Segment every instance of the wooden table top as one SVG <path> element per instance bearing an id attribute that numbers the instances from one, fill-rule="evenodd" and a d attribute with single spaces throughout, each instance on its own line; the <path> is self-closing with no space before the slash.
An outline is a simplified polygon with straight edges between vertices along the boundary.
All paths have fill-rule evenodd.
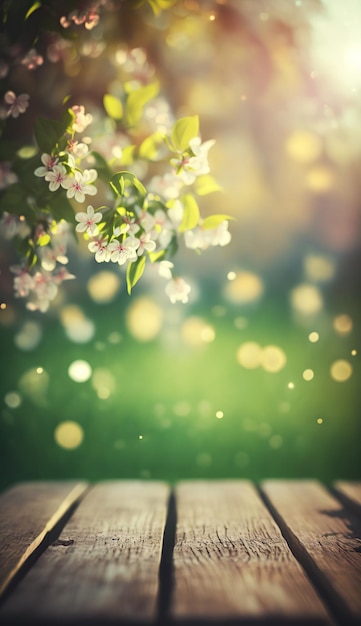
<path id="1" fill-rule="evenodd" d="M 16 625 L 116 624 L 258 625 L 361 625 L 361 483 L 337 481 L 329 489 L 314 480 L 267 480 L 258 485 L 246 480 L 184 481 L 172 487 L 163 482 L 124 480 L 89 484 L 78 481 L 19 483 L 0 495 L 0 623 Z"/>

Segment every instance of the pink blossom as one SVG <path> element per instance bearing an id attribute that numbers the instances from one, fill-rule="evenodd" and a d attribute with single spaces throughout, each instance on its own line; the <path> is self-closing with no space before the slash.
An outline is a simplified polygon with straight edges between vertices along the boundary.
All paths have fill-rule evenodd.
<path id="1" fill-rule="evenodd" d="M 41 265 L 44 270 L 49 271 L 54 271 L 57 262 L 64 264 L 68 264 L 68 258 L 66 255 L 66 243 L 63 237 L 58 237 L 53 238 L 50 245 L 40 247 L 38 253 L 41 259 Z"/>
<path id="2" fill-rule="evenodd" d="M 60 267 L 57 272 L 53 275 L 53 279 L 56 284 L 61 284 L 63 281 L 68 280 L 72 280 L 76 278 L 76 276 L 68 272 L 66 268 L 62 267 Z"/>
<path id="3" fill-rule="evenodd" d="M 63 28 L 68 28 L 72 23 L 77 26 L 84 25 L 87 30 L 91 30 L 97 25 L 99 21 L 99 16 L 98 11 L 99 3 L 95 3 L 86 10 L 81 11 L 77 10 L 72 11 L 66 16 L 62 16 L 60 19 L 60 23 Z"/>
<path id="4" fill-rule="evenodd" d="M 88 153 L 89 149 L 87 145 L 85 143 L 76 141 L 72 139 L 68 139 L 68 151 L 74 155 L 74 157 L 76 157 L 80 159 L 84 158 Z"/>
<path id="5" fill-rule="evenodd" d="M 10 168 L 10 164 L 6 162 L 2 162 L 4 163 L 0 163 L 0 189 L 4 189 L 18 180 L 17 175 L 13 172 L 12 172 Z"/>
<path id="6" fill-rule="evenodd" d="M 22 59 L 21 64 L 25 65 L 29 70 L 33 70 L 42 65 L 44 60 L 42 56 L 41 55 L 37 53 L 36 49 L 32 48 L 28 52 L 24 58 Z"/>
<path id="7" fill-rule="evenodd" d="M 83 132 L 88 125 L 92 122 L 93 118 L 91 114 L 85 114 L 85 110 L 84 106 L 80 105 L 75 105 L 71 107 L 73 112 L 75 113 L 75 120 L 73 126 L 74 131 L 79 133 Z"/>
<path id="8" fill-rule="evenodd" d="M 25 112 L 29 105 L 29 94 L 21 94 L 18 96 L 12 91 L 6 91 L 4 98 L 4 102 L 7 108 L 1 110 L 1 117 L 5 118 L 11 116 L 16 119 L 20 114 Z"/>
<path id="9" fill-rule="evenodd" d="M 11 266 L 10 269 L 16 275 L 14 279 L 14 287 L 15 297 L 27 297 L 32 289 L 33 289 L 34 283 L 33 277 L 29 274 L 27 270 L 18 266 Z"/>

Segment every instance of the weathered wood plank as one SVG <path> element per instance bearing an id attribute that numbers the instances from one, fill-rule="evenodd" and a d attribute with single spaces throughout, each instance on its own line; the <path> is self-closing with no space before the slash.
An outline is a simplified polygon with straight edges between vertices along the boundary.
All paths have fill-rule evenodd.
<path id="1" fill-rule="evenodd" d="M 351 514 L 316 481 L 265 481 L 262 485 L 262 489 L 281 528 L 285 537 L 313 580 L 325 597 L 340 621 L 348 626 L 361 623 L 361 521 Z"/>
<path id="2" fill-rule="evenodd" d="M 334 488 L 337 494 L 342 500 L 342 501 L 351 506 L 354 511 L 357 514 L 361 515 L 361 482 L 339 481 L 334 482 Z"/>
<path id="3" fill-rule="evenodd" d="M 2 617 L 6 620 L 24 623 L 63 624 L 84 622 L 98 624 L 115 623 L 152 622 L 156 619 L 159 567 L 169 491 L 169 487 L 163 483 L 131 481 L 111 481 L 98 484 L 87 494 L 57 541 L 39 559 L 11 596 L 4 602 Z"/>
<path id="4" fill-rule="evenodd" d="M 50 482 L 23 483 L 16 485 L 0 495 L 0 597 L 6 592 L 15 578 L 35 554 L 39 550 L 44 547 L 52 531 L 66 515 L 80 498 L 87 487 L 86 483 L 72 482 Z"/>
<path id="5" fill-rule="evenodd" d="M 176 488 L 177 517 L 176 540 L 174 550 L 174 586 L 171 605 L 171 615 L 177 622 L 192 623 L 245 623 L 329 624 L 331 620 L 327 612 L 299 564 L 292 554 L 278 527 L 262 502 L 255 488 L 247 481 L 197 481 L 180 483 Z"/>

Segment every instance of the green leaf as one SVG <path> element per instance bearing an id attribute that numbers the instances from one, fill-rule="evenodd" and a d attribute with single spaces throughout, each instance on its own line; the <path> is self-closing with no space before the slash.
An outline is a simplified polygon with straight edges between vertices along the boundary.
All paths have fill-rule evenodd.
<path id="1" fill-rule="evenodd" d="M 159 15 L 160 14 L 162 10 L 170 8 L 176 1 L 177 0 L 148 0 L 148 2 L 152 9 L 155 15 Z"/>
<path id="2" fill-rule="evenodd" d="M 103 100 L 103 104 L 105 109 L 108 116 L 115 120 L 121 120 L 123 116 L 123 106 L 121 101 L 116 97 L 110 94 L 105 94 Z"/>
<path id="3" fill-rule="evenodd" d="M 149 252 L 148 255 L 149 258 L 152 264 L 153 263 L 160 261 L 165 255 L 166 253 L 166 250 L 159 250 L 161 251 L 153 252 Z"/>
<path id="4" fill-rule="evenodd" d="M 216 214 L 205 218 L 202 223 L 201 225 L 202 229 L 207 230 L 209 230 L 217 228 L 223 221 L 228 220 L 234 220 L 235 218 L 231 216 L 223 214 Z"/>
<path id="5" fill-rule="evenodd" d="M 181 199 L 184 206 L 184 212 L 182 221 L 178 229 L 180 233 L 194 228 L 198 225 L 200 216 L 199 208 L 197 203 L 194 197 L 190 194 L 185 194 Z"/>
<path id="6" fill-rule="evenodd" d="M 99 153 L 95 151 L 92 151 L 91 154 L 94 157 L 95 161 L 95 167 L 97 171 L 100 178 L 107 181 L 109 180 L 113 173 L 108 164 L 105 158 Z"/>
<path id="7" fill-rule="evenodd" d="M 134 159 L 135 145 L 129 145 L 122 149 L 121 159 L 120 159 L 122 164 L 124 165 L 128 165 L 132 163 L 133 163 Z"/>
<path id="8" fill-rule="evenodd" d="M 198 195 L 203 196 L 212 193 L 216 191 L 221 191 L 222 189 L 215 179 L 210 175 L 199 176 L 196 180 L 195 185 L 195 190 Z"/>
<path id="9" fill-rule="evenodd" d="M 143 109 L 144 107 L 149 101 L 157 96 L 159 92 L 159 83 L 155 82 L 137 89 L 128 94 L 126 105 L 126 119 L 129 126 L 135 126 L 139 121 L 142 115 Z"/>
<path id="10" fill-rule="evenodd" d="M 199 118 L 196 114 L 195 116 L 184 117 L 179 119 L 174 125 L 171 132 L 171 140 L 173 145 L 176 150 L 180 152 L 184 152 L 189 146 L 190 140 L 197 136 L 199 132 Z"/>
<path id="11" fill-rule="evenodd" d="M 143 254 L 134 262 L 130 262 L 127 268 L 126 275 L 127 288 L 128 294 L 131 294 L 132 289 L 140 279 L 144 271 L 146 262 L 146 258 Z"/>
<path id="12" fill-rule="evenodd" d="M 49 203 L 54 218 L 58 223 L 62 218 L 67 222 L 75 225 L 76 223 L 74 210 L 67 198 L 64 190 L 64 192 L 56 193 L 53 194 Z"/>
<path id="13" fill-rule="evenodd" d="M 48 245 L 50 243 L 51 239 L 49 234 L 44 232 L 38 238 L 36 244 L 41 247 Z"/>
<path id="14" fill-rule="evenodd" d="M 139 193 L 143 196 L 147 195 L 146 194 L 146 189 L 136 176 L 130 172 L 126 171 L 122 171 L 113 175 L 110 181 L 110 184 L 116 195 L 123 196 L 125 189 L 126 182 L 127 183 L 136 188 Z"/>
<path id="15" fill-rule="evenodd" d="M 22 146 L 17 152 L 17 156 L 22 159 L 28 159 L 34 157 L 37 153 L 38 152 L 35 146 Z"/>
<path id="16" fill-rule="evenodd" d="M 33 13 L 40 8 L 41 8 L 41 2 L 39 1 L 35 2 L 34 2 L 27 12 L 25 16 L 25 20 L 27 20 L 30 16 Z"/>
<path id="17" fill-rule="evenodd" d="M 36 119 L 34 131 L 36 140 L 41 151 L 46 153 L 51 154 L 68 128 L 72 116 L 67 112 L 63 117 L 62 121 L 54 120 L 40 117 Z"/>
<path id="18" fill-rule="evenodd" d="M 157 158 L 159 147 L 164 141 L 162 132 L 157 131 L 152 134 L 143 141 L 139 148 L 139 157 L 150 160 L 154 160 Z"/>

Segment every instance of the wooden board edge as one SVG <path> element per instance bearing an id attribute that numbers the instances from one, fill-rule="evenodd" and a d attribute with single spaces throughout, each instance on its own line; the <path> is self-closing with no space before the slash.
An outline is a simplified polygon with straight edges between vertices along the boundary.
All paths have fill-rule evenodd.
<path id="1" fill-rule="evenodd" d="M 355 514 L 361 517 L 361 500 L 354 496 L 354 494 L 350 491 L 349 487 L 353 487 L 354 483 L 361 487 L 361 483 L 358 481 L 350 481 L 338 480 L 333 482 L 331 490 L 333 495 L 335 496 Z"/>
<path id="2" fill-rule="evenodd" d="M 16 579 L 25 568 L 37 551 L 42 551 L 46 549 L 51 534 L 54 530 L 81 499 L 85 494 L 89 487 L 88 482 L 79 482 L 73 487 L 69 493 L 60 504 L 47 522 L 42 530 L 28 546 L 16 564 L 7 576 L 0 587 L 0 601 L 6 595 Z"/>

